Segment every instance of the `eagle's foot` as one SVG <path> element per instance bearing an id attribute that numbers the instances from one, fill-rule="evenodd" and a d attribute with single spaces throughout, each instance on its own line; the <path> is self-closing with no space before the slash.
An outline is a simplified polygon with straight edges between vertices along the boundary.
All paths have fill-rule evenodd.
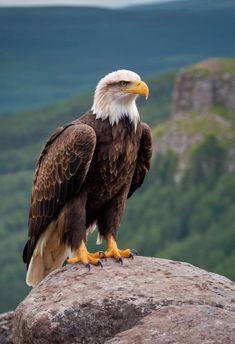
<path id="1" fill-rule="evenodd" d="M 90 265 L 94 265 L 103 267 L 103 266 L 100 259 L 104 257 L 105 257 L 104 253 L 100 251 L 95 253 L 90 253 L 88 252 L 84 242 L 82 242 L 79 248 L 76 252 L 76 256 L 67 260 L 68 263 L 70 264 L 81 263 L 88 267 L 90 271 Z"/>
<path id="2" fill-rule="evenodd" d="M 114 258 L 122 264 L 123 264 L 123 259 L 121 258 L 129 258 L 133 259 L 135 254 L 134 250 L 129 249 L 121 250 L 117 248 L 118 249 L 114 249 L 108 249 L 105 251 L 105 255 L 107 258 L 112 257 Z"/>
<path id="3" fill-rule="evenodd" d="M 129 258 L 133 259 L 135 254 L 136 255 L 137 255 L 137 251 L 136 250 L 128 249 L 122 250 L 118 249 L 117 244 L 113 236 L 108 236 L 107 239 L 107 250 L 105 251 L 105 255 L 107 258 L 110 257 L 114 258 L 122 264 L 123 264 L 123 259 L 121 258 Z"/>
<path id="4" fill-rule="evenodd" d="M 89 253 L 91 257 L 92 256 L 94 258 L 102 259 L 107 260 L 105 253 L 106 252 L 100 251 L 93 253 Z"/>

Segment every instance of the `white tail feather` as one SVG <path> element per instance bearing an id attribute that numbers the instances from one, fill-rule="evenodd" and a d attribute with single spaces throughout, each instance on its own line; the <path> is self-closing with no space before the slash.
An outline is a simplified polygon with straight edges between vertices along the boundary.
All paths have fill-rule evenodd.
<path id="1" fill-rule="evenodd" d="M 97 226 L 96 222 L 92 224 L 86 229 L 86 239 L 88 239 L 88 236 L 94 232 L 97 228 Z M 103 238 L 102 236 L 98 231 L 96 245 L 101 245 L 102 243 Z"/>
<path id="2" fill-rule="evenodd" d="M 33 253 L 29 266 L 26 278 L 27 285 L 34 287 L 41 282 L 41 280 L 51 272 L 61 266 L 66 258 L 71 255 L 71 251 L 69 247 L 60 243 L 60 241 L 57 230 L 56 222 L 54 220 L 46 229 L 39 239 Z"/>

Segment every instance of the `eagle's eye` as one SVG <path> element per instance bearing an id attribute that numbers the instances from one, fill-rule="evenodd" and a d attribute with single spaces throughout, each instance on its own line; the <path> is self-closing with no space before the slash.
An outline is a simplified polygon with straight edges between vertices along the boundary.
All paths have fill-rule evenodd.
<path id="1" fill-rule="evenodd" d="M 121 81 L 120 84 L 120 86 L 125 87 L 127 86 L 128 82 L 124 81 Z"/>

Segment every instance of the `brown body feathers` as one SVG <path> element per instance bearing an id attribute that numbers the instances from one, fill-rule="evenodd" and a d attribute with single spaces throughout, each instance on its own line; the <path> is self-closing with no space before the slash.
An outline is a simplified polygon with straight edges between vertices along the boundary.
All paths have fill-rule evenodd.
<path id="1" fill-rule="evenodd" d="M 149 168 L 152 151 L 150 128 L 145 124 L 139 122 L 136 132 L 126 116 L 117 125 L 111 126 L 108 120 L 97 120 L 91 112 L 88 112 L 79 119 L 57 130 L 48 141 L 38 161 L 33 185 L 29 219 L 29 239 L 24 251 L 24 263 L 29 263 L 38 240 L 49 224 L 54 220 L 58 219 L 58 231 L 61 244 L 67 244 L 72 250 L 77 248 L 82 240 L 86 240 L 86 230 L 95 222 L 102 237 L 111 232 L 116 238 L 116 232 L 121 220 L 126 200 L 142 183 Z"/>

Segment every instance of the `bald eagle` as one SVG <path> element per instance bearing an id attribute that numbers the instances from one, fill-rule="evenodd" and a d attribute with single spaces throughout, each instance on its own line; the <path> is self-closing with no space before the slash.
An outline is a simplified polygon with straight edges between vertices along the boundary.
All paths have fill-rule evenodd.
<path id="1" fill-rule="evenodd" d="M 142 183 L 149 168 L 152 152 L 151 130 L 147 124 L 141 123 L 136 103 L 136 99 L 139 94 L 148 97 L 149 91 L 147 84 L 134 72 L 126 70 L 119 70 L 109 74 L 101 79 L 96 88 L 92 108 L 77 120 L 57 129 L 47 142 L 37 162 L 33 183 L 31 201 L 29 213 L 29 225 L 28 240 L 23 251 L 23 259 L 28 268 L 26 282 L 30 286 L 36 286 L 48 273 L 61 266 L 66 259 L 71 264 L 80 262 L 86 265 L 99 265 L 101 257 L 112 257 L 118 260 L 134 256 L 131 249 L 119 250 L 117 244 L 117 232 L 123 214 L 126 201 Z M 86 245 L 87 236 L 93 227 L 97 227 L 100 238 L 107 240 L 107 249 L 104 253 L 100 252 L 92 253 L 88 252 Z"/>

